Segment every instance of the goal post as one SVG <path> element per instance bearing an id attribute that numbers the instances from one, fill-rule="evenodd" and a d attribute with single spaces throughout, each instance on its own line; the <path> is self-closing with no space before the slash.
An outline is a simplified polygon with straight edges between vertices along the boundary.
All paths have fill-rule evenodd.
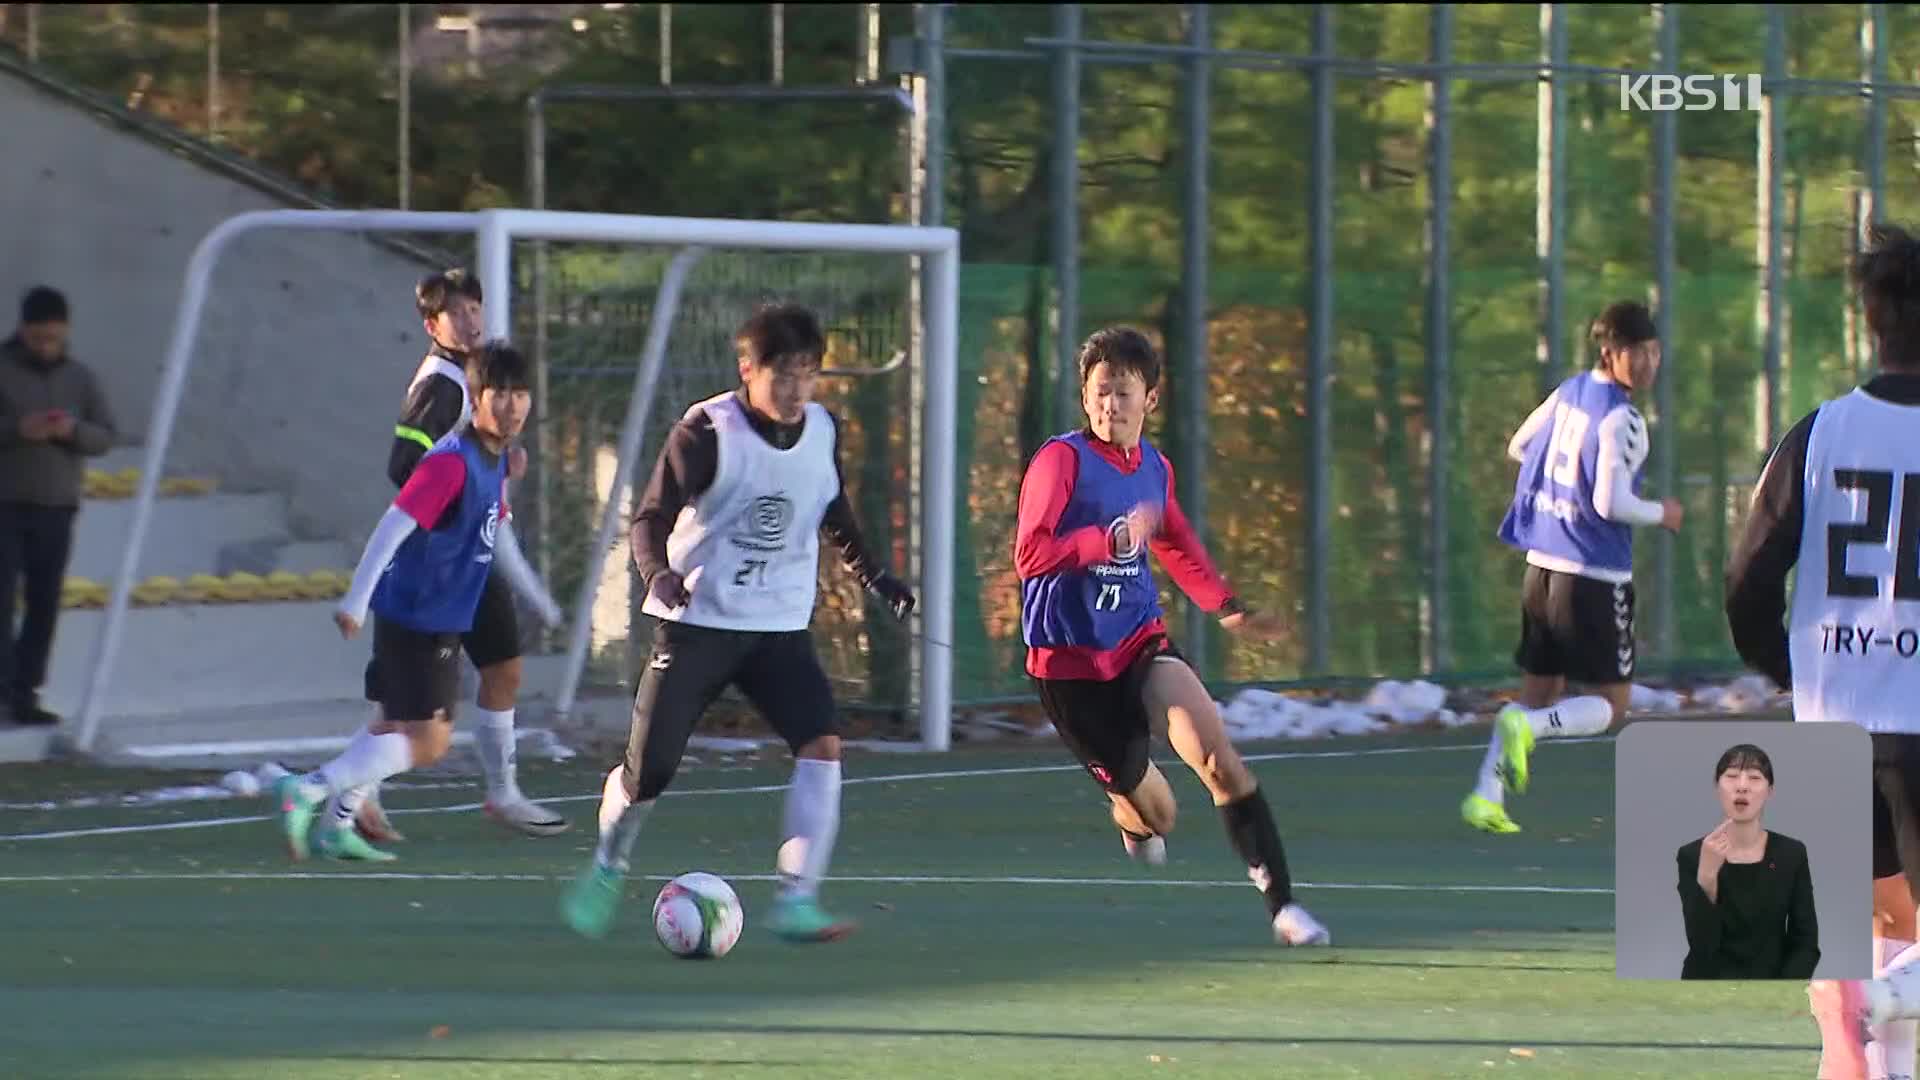
<path id="1" fill-rule="evenodd" d="M 242 235 L 272 230 L 362 233 L 463 234 L 472 244 L 485 295 L 488 336 L 507 337 L 513 324 L 513 243 L 524 240 L 649 245 L 678 250 L 662 279 L 618 445 L 614 491 L 599 521 L 599 542 L 588 556 L 596 572 L 586 574 L 569 621 L 567 661 L 556 711 L 571 709 L 585 666 L 599 570 L 619 526 L 620 492 L 634 475 L 653 394 L 670 349 L 673 316 L 688 274 L 704 253 L 714 250 L 876 254 L 920 257 L 924 361 L 920 417 L 920 604 L 915 635 L 919 656 L 919 729 L 924 748 L 940 752 L 950 748 L 957 425 L 959 242 L 957 230 L 944 227 L 809 223 L 644 216 L 519 209 L 474 212 L 275 210 L 244 213 L 223 221 L 202 239 L 191 256 L 148 423 L 144 460 L 121 555 L 68 744 L 81 754 L 91 751 L 102 719 L 166 457 L 196 352 L 209 286 L 224 250 Z"/>

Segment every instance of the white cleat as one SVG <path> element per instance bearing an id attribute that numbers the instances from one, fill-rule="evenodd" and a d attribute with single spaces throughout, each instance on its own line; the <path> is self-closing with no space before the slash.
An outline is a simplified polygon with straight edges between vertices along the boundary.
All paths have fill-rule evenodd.
<path id="1" fill-rule="evenodd" d="M 517 793 L 498 800 L 488 799 L 484 807 L 485 814 L 502 825 L 530 836 L 549 836 L 564 833 L 570 827 L 566 819 Z"/>
<path id="2" fill-rule="evenodd" d="M 1151 866 L 1163 866 L 1166 861 L 1166 845 L 1163 837 L 1155 835 L 1142 842 L 1123 832 L 1123 844 L 1128 855 L 1135 863 Z"/>
<path id="3" fill-rule="evenodd" d="M 1331 946 L 1331 933 L 1298 903 L 1290 903 L 1274 916 L 1272 926 L 1276 942 L 1290 946 Z"/>

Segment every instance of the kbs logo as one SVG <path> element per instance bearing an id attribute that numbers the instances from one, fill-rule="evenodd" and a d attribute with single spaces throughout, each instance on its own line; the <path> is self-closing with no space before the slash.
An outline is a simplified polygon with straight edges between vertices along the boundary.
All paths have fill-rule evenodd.
<path id="1" fill-rule="evenodd" d="M 1625 111 L 1759 111 L 1762 96 L 1760 74 L 1705 76 L 1652 75 L 1620 76 L 1620 110 Z"/>

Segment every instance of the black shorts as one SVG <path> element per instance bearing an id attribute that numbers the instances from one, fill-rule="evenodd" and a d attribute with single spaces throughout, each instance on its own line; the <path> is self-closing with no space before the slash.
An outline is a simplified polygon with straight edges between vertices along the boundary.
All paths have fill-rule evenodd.
<path id="1" fill-rule="evenodd" d="M 814 739 L 839 732 L 837 711 L 829 682 L 812 643 L 810 631 L 762 632 L 713 629 L 662 619 L 656 625 L 653 648 L 636 693 L 626 761 L 649 799 L 665 788 L 680 763 L 687 742 L 704 712 L 729 685 L 737 688 L 795 753 Z"/>
<path id="2" fill-rule="evenodd" d="M 1112 681 L 1034 678 L 1042 706 L 1063 743 L 1103 789 L 1115 795 L 1128 795 L 1143 781 L 1150 763 L 1151 724 L 1145 697 L 1145 683 L 1154 662 L 1185 662 L 1165 635 L 1152 637 L 1131 664 Z"/>
<path id="3" fill-rule="evenodd" d="M 1873 753 L 1874 806 L 1874 877 L 1879 878 L 1903 871 L 1916 896 L 1920 896 L 1920 735 L 1874 733 L 1871 737 Z"/>
<path id="4" fill-rule="evenodd" d="M 1526 674 L 1545 677 L 1563 677 L 1576 683 L 1599 686 L 1630 682 L 1636 669 L 1637 654 L 1634 635 L 1635 592 L 1631 583 L 1612 584 L 1572 574 L 1548 570 L 1529 564 L 1524 577 L 1520 641 L 1515 653 L 1515 663 Z"/>
<path id="5" fill-rule="evenodd" d="M 365 698 L 380 705 L 387 721 L 406 722 L 431 719 L 437 712 L 452 709 L 458 697 L 460 672 L 459 655 L 461 634 L 446 632 L 423 632 L 374 616 L 372 654 L 365 673 Z"/>
<path id="6" fill-rule="evenodd" d="M 504 575 L 496 567 L 488 576 L 475 613 L 472 628 L 460 638 L 468 657 L 478 670 L 521 656 L 520 636 L 513 593 Z"/>

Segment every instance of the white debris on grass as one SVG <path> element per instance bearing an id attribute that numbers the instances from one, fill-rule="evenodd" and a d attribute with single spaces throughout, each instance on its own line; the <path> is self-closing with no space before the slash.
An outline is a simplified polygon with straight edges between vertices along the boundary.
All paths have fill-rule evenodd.
<path id="1" fill-rule="evenodd" d="M 1446 707 L 1447 690 L 1431 682 L 1386 680 L 1376 684 L 1362 700 L 1314 702 L 1267 690 L 1247 688 L 1219 706 L 1231 737 L 1237 740 L 1303 739 L 1374 734 L 1405 728 L 1432 725 L 1447 729 L 1490 721 L 1491 711 L 1460 713 Z M 129 793 L 78 797 L 56 801 L 0 804 L 0 810 L 27 811 L 156 805 L 188 801 L 257 798 L 289 771 L 271 760 L 251 770 L 231 770 L 216 784 L 183 785 Z M 1635 712 L 1672 712 L 1687 708 L 1703 711 L 1739 713 L 1784 706 L 1787 700 L 1764 677 L 1748 674 L 1723 685 L 1703 686 L 1687 694 L 1635 684 L 1629 706 Z M 525 749 L 554 761 L 564 761 L 576 755 L 549 730 L 537 729 L 519 733 Z M 722 754 L 752 752 L 768 740 L 696 735 L 690 742 L 692 748 Z M 849 743 L 864 749 L 918 748 L 917 744 L 888 744 L 876 739 Z M 393 788 L 464 786 L 400 781 Z M 1050 725 L 1032 733 L 1038 736 L 1051 735 Z M 989 725 L 996 728 L 1016 726 L 1010 723 Z"/>

